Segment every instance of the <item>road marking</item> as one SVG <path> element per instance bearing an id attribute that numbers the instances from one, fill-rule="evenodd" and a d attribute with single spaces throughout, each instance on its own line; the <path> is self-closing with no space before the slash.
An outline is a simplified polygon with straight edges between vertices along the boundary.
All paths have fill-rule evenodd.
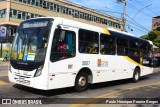
<path id="1" fill-rule="evenodd" d="M 6 85 L 10 85 L 15 83 L 9 82 L 0 81 L 0 86 Z"/>
<path id="2" fill-rule="evenodd" d="M 92 102 L 96 100 L 96 98 L 104 98 L 108 96 L 119 93 L 119 92 L 127 91 L 127 90 L 133 90 L 133 89 L 142 88 L 142 87 L 151 86 L 151 85 L 159 85 L 160 84 L 160 82 L 151 83 L 151 84 L 145 84 L 145 85 L 135 86 L 136 87 L 126 88 L 126 89 L 123 89 L 118 91 L 114 91 L 106 94 L 102 94 L 103 95 L 97 96 L 93 98 L 90 98 L 86 100 L 82 100 L 82 101 L 78 102 L 78 104 L 73 104 L 73 105 L 71 105 L 70 107 L 80 107 L 80 106 L 83 106 L 86 105 L 88 103 Z M 92 104 L 91 105 L 89 104 L 90 107 L 93 107 L 94 106 L 94 104 Z M 95 99 L 94 98 L 95 98 Z"/>
<path id="3" fill-rule="evenodd" d="M 0 74 L 0 77 L 4 76 L 8 76 L 8 74 Z"/>
<path id="4" fill-rule="evenodd" d="M 0 81 L 0 86 L 3 85 L 9 84 L 6 82 Z"/>

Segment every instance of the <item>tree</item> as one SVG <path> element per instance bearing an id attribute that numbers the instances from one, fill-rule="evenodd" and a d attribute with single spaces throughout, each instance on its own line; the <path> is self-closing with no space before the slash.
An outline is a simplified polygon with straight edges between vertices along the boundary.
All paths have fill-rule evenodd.
<path id="1" fill-rule="evenodd" d="M 159 25 L 156 29 L 151 31 L 147 34 L 140 37 L 141 38 L 152 41 L 154 45 L 159 47 L 160 49 L 160 27 Z"/>
<path id="2" fill-rule="evenodd" d="M 149 38 L 147 34 L 140 37 L 140 38 L 144 39 L 149 40 Z"/>
<path id="3" fill-rule="evenodd" d="M 159 33 L 159 31 L 155 30 L 154 30 L 150 32 L 149 31 L 148 36 L 149 40 L 154 41 L 152 40 L 156 39 Z"/>
<path id="4" fill-rule="evenodd" d="M 158 31 L 160 31 L 160 25 L 155 29 Z"/>

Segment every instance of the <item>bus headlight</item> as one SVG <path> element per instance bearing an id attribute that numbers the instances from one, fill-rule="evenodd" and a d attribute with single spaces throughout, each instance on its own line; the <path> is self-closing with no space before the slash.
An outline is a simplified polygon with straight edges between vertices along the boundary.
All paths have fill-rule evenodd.
<path id="1" fill-rule="evenodd" d="M 36 77 L 37 77 L 41 75 L 42 71 L 41 67 L 40 69 L 39 67 L 36 71 L 35 75 L 33 76 Z"/>

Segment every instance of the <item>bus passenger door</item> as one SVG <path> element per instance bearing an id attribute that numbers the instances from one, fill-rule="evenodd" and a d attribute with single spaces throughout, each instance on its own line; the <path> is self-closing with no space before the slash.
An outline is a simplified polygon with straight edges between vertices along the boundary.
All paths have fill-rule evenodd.
<path id="1" fill-rule="evenodd" d="M 56 29 L 54 33 L 52 43 L 51 50 L 50 61 L 51 61 L 49 65 L 49 74 L 52 75 L 50 74 L 56 75 L 52 78 L 55 80 L 48 82 L 52 85 L 49 85 L 51 89 L 52 88 L 60 88 L 64 87 L 73 86 L 74 84 L 74 83 L 73 79 L 75 75 L 72 75 L 75 70 L 75 65 L 76 47 L 76 36 L 77 30 L 78 29 L 67 26 L 62 26 L 62 25 Z"/>

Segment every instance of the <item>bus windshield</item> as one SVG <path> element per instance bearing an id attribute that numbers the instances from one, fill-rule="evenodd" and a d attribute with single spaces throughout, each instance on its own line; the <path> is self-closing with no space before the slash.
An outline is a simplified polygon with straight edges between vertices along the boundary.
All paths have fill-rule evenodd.
<path id="1" fill-rule="evenodd" d="M 45 23 L 40 22 L 32 21 L 34 22 L 30 22 L 25 25 L 23 24 L 19 27 L 18 32 L 13 43 L 13 45 L 11 51 L 11 60 L 26 62 L 42 62 L 44 61 L 47 48 L 48 39 L 50 31 L 50 26 L 41 26 Z M 40 24 L 40 28 L 39 26 Z"/>

